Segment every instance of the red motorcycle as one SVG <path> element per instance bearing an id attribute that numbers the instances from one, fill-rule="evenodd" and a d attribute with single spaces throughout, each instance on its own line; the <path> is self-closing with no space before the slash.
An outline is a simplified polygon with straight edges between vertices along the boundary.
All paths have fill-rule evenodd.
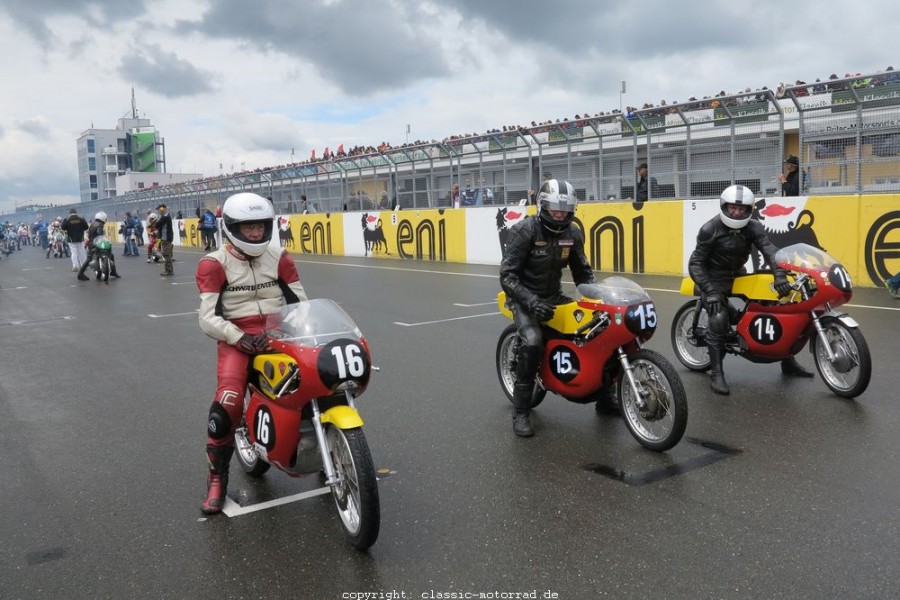
<path id="1" fill-rule="evenodd" d="M 362 427 L 363 423 L 354 402 L 366 389 L 373 369 L 368 343 L 352 319 L 333 300 L 315 299 L 290 305 L 273 317 L 268 333 L 272 351 L 253 357 L 243 419 L 235 433 L 235 456 L 247 475 L 259 478 L 273 466 L 294 477 L 324 472 L 325 483 L 330 489 L 345 533 L 354 547 L 364 551 L 376 541 L 380 526 L 380 508 L 375 469 Z"/>
<path id="2" fill-rule="evenodd" d="M 776 264 L 789 272 L 793 292 L 781 300 L 773 290 L 773 273 L 759 273 L 735 278 L 728 305 L 732 328 L 725 345 L 725 351 L 755 362 L 766 363 L 779 361 L 797 355 L 809 341 L 816 368 L 827 387 L 840 397 L 853 398 L 865 392 L 871 377 L 871 358 L 867 344 L 857 322 L 845 313 L 836 312 L 834 308 L 848 302 L 852 296 L 852 285 L 849 273 L 838 261 L 820 249 L 804 244 L 794 244 L 776 252 Z M 707 371 L 710 367 L 706 338 L 708 316 L 699 298 L 686 303 L 676 313 L 670 334 L 677 358 L 688 368 L 695 371 Z M 691 278 L 684 278 L 680 292 L 685 295 L 700 295 Z"/>
<path id="3" fill-rule="evenodd" d="M 595 402 L 603 390 L 611 387 L 618 397 L 623 418 L 628 429 L 641 445 L 654 451 L 664 451 L 676 446 L 685 432 L 688 412 L 685 392 L 677 371 L 663 356 L 642 346 L 655 332 L 658 320 L 652 300 L 640 286 L 625 277 L 613 276 L 593 284 L 578 285 L 579 299 L 556 307 L 553 318 L 543 325 L 544 349 L 530 407 L 540 405 L 549 390 L 577 404 Z M 501 385 L 508 399 L 512 402 L 520 338 L 515 325 L 510 325 L 500 334 L 496 354 L 496 366 Z M 507 305 L 505 292 L 497 295 L 501 313 L 512 319 L 512 312 Z"/>

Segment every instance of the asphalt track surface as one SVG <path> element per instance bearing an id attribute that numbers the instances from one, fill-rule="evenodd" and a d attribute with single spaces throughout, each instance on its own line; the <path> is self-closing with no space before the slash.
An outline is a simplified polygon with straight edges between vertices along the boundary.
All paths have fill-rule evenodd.
<path id="1" fill-rule="evenodd" d="M 0 598 L 316 598 L 429 598 L 679 598 L 896 598 L 900 585 L 900 412 L 897 367 L 900 307 L 883 289 L 858 289 L 847 311 L 860 322 L 875 361 L 870 389 L 854 402 L 833 396 L 820 380 L 785 379 L 776 365 L 757 365 L 729 356 L 725 364 L 733 395 L 723 398 L 709 393 L 707 376 L 689 372 L 675 361 L 669 341 L 670 320 L 681 303 L 677 278 L 634 276 L 653 295 L 662 323 L 648 346 L 673 361 L 687 389 L 690 417 L 684 442 L 663 455 L 641 449 L 617 416 L 597 416 L 592 408 L 549 396 L 535 413 L 536 437 L 523 440 L 512 435 L 509 404 L 499 388 L 494 365 L 496 339 L 508 322 L 496 313 L 497 269 L 490 266 L 299 256 L 296 261 L 309 296 L 334 298 L 353 316 L 370 341 L 379 372 L 359 403 L 376 468 L 380 470 L 381 534 L 367 554 L 346 544 L 330 496 L 321 495 L 237 516 L 204 518 L 198 507 L 205 489 L 205 419 L 215 384 L 215 348 L 196 325 L 197 292 L 192 277 L 200 252 L 176 251 L 175 278 L 158 278 L 160 266 L 117 256 L 122 279 L 110 283 L 76 282 L 67 259 L 48 259 L 27 247 L 0 264 Z M 245 506 L 316 490 L 317 476 L 293 479 L 273 470 L 255 482 L 233 467 L 229 495 Z M 813 359 L 804 351 L 799 360 L 811 369 Z"/>

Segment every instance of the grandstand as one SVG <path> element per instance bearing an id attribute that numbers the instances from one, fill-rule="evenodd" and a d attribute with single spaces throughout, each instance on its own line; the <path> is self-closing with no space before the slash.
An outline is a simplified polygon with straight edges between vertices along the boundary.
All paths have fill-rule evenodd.
<path id="1" fill-rule="evenodd" d="M 767 89 L 667 105 L 520 127 L 508 127 L 479 135 L 450 137 L 441 141 L 421 142 L 394 148 L 386 145 L 320 159 L 141 190 L 77 205 L 85 213 L 103 209 L 112 216 L 154 207 L 164 201 L 173 210 L 192 216 L 197 206 L 215 207 L 237 191 L 254 191 L 272 199 L 279 213 L 299 213 L 300 196 L 308 197 L 310 211 L 335 212 L 391 208 L 414 209 L 450 207 L 450 186 L 458 183 L 465 205 L 517 204 L 546 177 L 568 178 L 586 202 L 628 201 L 633 198 L 637 165 L 647 163 L 654 182 L 649 200 L 687 200 L 715 197 L 726 186 L 739 182 L 763 196 L 780 195 L 777 179 L 786 155 L 800 156 L 802 196 L 900 192 L 900 84 L 894 71 L 829 80 L 826 85 L 797 85 L 772 91 Z M 13 215 L 10 220 L 30 218 Z"/>

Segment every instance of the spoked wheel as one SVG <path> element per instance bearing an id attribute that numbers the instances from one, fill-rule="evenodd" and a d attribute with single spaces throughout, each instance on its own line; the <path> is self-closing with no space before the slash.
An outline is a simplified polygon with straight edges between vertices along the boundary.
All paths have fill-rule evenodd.
<path id="1" fill-rule="evenodd" d="M 250 476 L 256 478 L 260 477 L 268 471 L 271 465 L 260 458 L 258 452 L 251 443 L 248 435 L 246 422 L 243 418 L 240 425 L 235 432 L 235 455 L 239 464 L 245 473 Z"/>
<path id="2" fill-rule="evenodd" d="M 700 314 L 695 327 L 694 322 L 696 311 L 699 305 L 697 300 L 691 300 L 683 305 L 676 313 L 672 324 L 671 337 L 673 349 L 680 362 L 690 370 L 702 372 L 709 370 L 711 365 L 705 339 L 708 323 L 708 318 L 705 310 L 700 309 Z"/>
<path id="3" fill-rule="evenodd" d="M 496 366 L 502 389 L 511 403 L 513 401 L 514 387 L 516 379 L 517 352 L 521 342 L 515 325 L 510 325 L 501 333 L 498 343 L 496 354 Z M 522 408 L 533 408 L 539 405 L 544 399 L 547 391 L 537 379 L 533 391 L 530 405 Z"/>
<path id="4" fill-rule="evenodd" d="M 812 337 L 811 342 L 814 359 L 818 372 L 828 388 L 837 395 L 846 398 L 853 398 L 863 393 L 870 382 L 872 364 L 869 350 L 863 334 L 858 328 L 849 327 L 837 318 L 821 318 L 821 324 L 835 358 L 833 362 L 829 360 L 827 351 L 819 335 Z"/>
<path id="5" fill-rule="evenodd" d="M 380 507 L 376 476 L 369 448 L 361 428 L 341 429 L 332 424 L 327 424 L 326 435 L 330 456 L 339 482 L 332 487 L 332 494 L 345 532 L 351 544 L 359 550 L 367 550 L 377 539 L 380 527 Z"/>
<path id="6" fill-rule="evenodd" d="M 619 386 L 622 416 L 629 430 L 641 445 L 651 450 L 662 452 L 674 447 L 681 440 L 686 428 L 688 412 L 685 392 L 681 381 L 673 366 L 661 355 L 651 350 L 642 349 L 628 356 L 640 395 L 640 403 L 636 397 L 625 375 L 620 379 Z"/>

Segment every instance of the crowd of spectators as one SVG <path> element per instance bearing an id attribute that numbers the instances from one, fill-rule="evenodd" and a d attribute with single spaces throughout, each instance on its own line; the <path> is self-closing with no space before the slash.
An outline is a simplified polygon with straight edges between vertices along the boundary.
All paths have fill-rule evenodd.
<path id="1" fill-rule="evenodd" d="M 679 109 L 689 108 L 693 110 L 717 108 L 723 105 L 732 106 L 748 103 L 764 101 L 769 97 L 769 87 L 763 86 L 754 91 L 747 87 L 730 94 L 723 90 L 711 96 L 696 97 L 691 95 L 686 102 L 660 100 L 659 104 L 645 103 L 639 108 L 634 106 L 593 113 L 589 111 L 575 115 L 571 120 L 567 117 L 531 122 L 529 126 L 507 125 L 480 133 L 466 133 L 449 136 L 440 141 L 417 140 L 396 146 L 384 141 L 377 145 L 357 145 L 346 151 L 341 143 L 334 152 L 327 146 L 318 158 L 314 149 L 308 160 L 268 167 L 236 172 L 226 176 L 243 176 L 322 163 L 347 158 L 388 154 L 414 148 L 439 145 L 454 146 L 490 141 L 502 141 L 530 134 L 537 134 L 560 129 L 572 129 L 584 127 L 591 123 L 610 123 L 618 121 L 622 117 L 631 120 L 639 110 L 643 118 L 677 113 Z M 900 83 L 900 73 L 889 66 L 883 71 L 878 71 L 872 76 L 846 73 L 842 79 L 836 74 L 831 74 L 825 82 L 818 78 L 811 85 L 799 79 L 793 84 L 780 82 L 773 93 L 777 99 L 786 98 L 789 90 L 795 97 L 880 86 Z M 194 183 L 218 179 L 222 175 L 203 178 L 189 183 Z"/>

